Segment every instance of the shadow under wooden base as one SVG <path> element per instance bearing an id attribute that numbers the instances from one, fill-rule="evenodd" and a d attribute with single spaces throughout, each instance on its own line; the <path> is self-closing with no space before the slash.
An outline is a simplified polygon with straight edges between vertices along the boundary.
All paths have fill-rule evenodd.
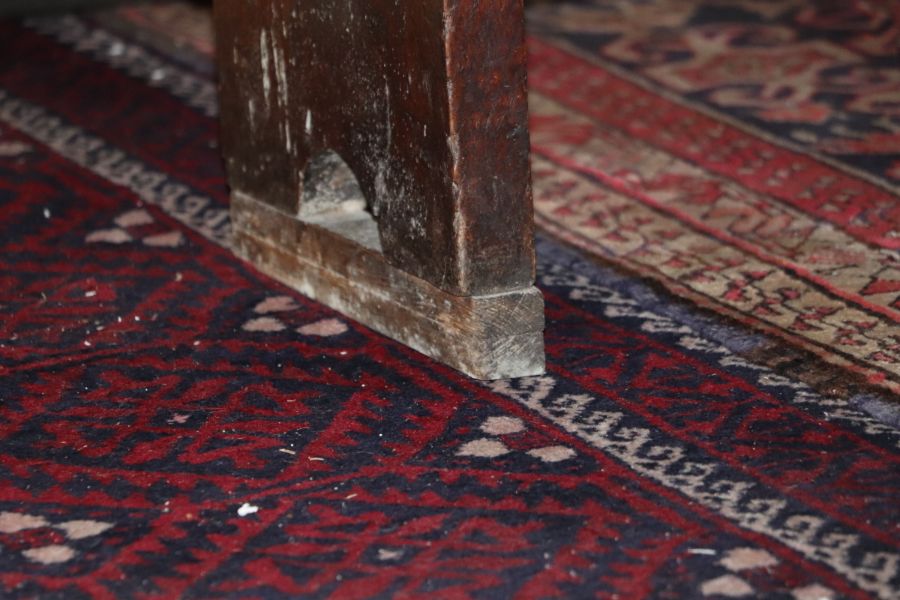
<path id="1" fill-rule="evenodd" d="M 460 296 L 452 295 L 417 277 L 390 265 L 376 246 L 369 242 L 371 234 L 359 214 L 304 220 L 241 193 L 233 193 L 231 207 L 236 251 L 260 270 L 306 295 L 335 309 L 377 331 L 477 379 L 498 379 L 542 374 L 544 370 L 543 298 L 535 287 L 488 295 Z"/>

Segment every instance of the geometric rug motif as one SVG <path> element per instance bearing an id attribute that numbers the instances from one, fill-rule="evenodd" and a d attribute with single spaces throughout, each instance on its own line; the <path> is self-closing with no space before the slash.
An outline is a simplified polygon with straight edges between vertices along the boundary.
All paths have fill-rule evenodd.
<path id="1" fill-rule="evenodd" d="M 625 29 L 632 18 L 647 47 L 662 47 L 651 70 L 616 60 L 618 44 L 639 44 L 624 33 L 611 34 L 602 1 L 598 6 L 562 6 L 532 13 L 532 20 L 559 34 L 551 38 L 531 38 L 532 135 L 538 224 L 564 240 L 655 281 L 701 305 L 775 335 L 894 392 L 900 391 L 900 202 L 891 168 L 862 170 L 857 163 L 873 167 L 900 156 L 896 147 L 900 124 L 880 97 L 900 93 L 900 68 L 855 55 L 858 70 L 867 65 L 887 81 L 873 87 L 846 85 L 870 111 L 851 114 L 870 131 L 871 142 L 852 157 L 821 155 L 819 150 L 782 139 L 760 127 L 759 118 L 715 101 L 713 90 L 754 90 L 753 81 L 706 81 L 703 88 L 705 103 L 660 75 L 663 63 L 709 75 L 707 68 L 688 66 L 684 53 L 676 52 L 679 35 L 691 36 L 690 19 L 673 23 L 664 1 L 642 4 L 651 15 L 665 20 L 667 37 L 657 44 L 652 35 L 664 36 L 627 10 L 618 23 Z M 816 59 L 741 57 L 748 44 L 777 44 L 759 32 L 759 38 L 743 37 L 730 46 L 709 39 L 703 57 L 716 57 L 740 79 L 744 68 L 803 63 L 829 73 L 842 67 L 844 54 L 824 53 Z M 695 8 L 705 19 L 697 33 L 718 31 L 715 6 Z M 828 101 L 832 90 L 812 76 L 810 96 Z M 737 17 L 722 8 L 722 19 Z M 790 129 L 778 120 L 778 131 Z"/>
<path id="2" fill-rule="evenodd" d="M 610 255 L 605 266 L 542 234 L 538 239 L 538 283 L 547 301 L 547 375 L 489 383 L 474 382 L 260 275 L 228 251 L 227 193 L 217 148 L 214 91 L 206 70 L 169 58 L 161 45 L 135 41 L 91 19 L 66 17 L 0 25 L 0 304 L 6 317 L 0 324 L 0 589 L 9 597 L 78 598 L 132 596 L 239 597 L 553 597 L 624 596 L 820 598 L 824 597 L 895 598 L 900 587 L 896 498 L 900 492 L 900 430 L 860 409 L 874 394 L 865 386 L 834 392 L 806 383 L 800 357 L 779 364 L 758 359 L 776 348 L 769 333 L 685 301 Z M 560 117 L 549 91 L 535 113 L 536 178 L 539 207 L 590 181 L 598 199 L 631 194 L 559 162 L 567 149 L 539 119 Z M 560 120 L 557 131 L 588 162 L 590 141 Z M 844 352 L 842 360 L 872 379 L 881 363 Z M 534 39 L 532 49 L 555 61 L 556 48 Z M 648 148 L 629 134 L 621 149 Z"/>
<path id="3" fill-rule="evenodd" d="M 900 88 L 900 66 L 896 61 L 900 19 L 892 3 L 874 6 L 854 2 L 840 9 L 802 0 L 774 3 L 755 0 L 695 2 L 593 0 L 589 2 L 542 4 L 531 10 L 532 43 L 531 83 L 538 223 L 565 240 L 656 281 L 699 304 L 773 334 L 896 393 L 900 390 L 900 118 L 895 107 Z"/>
<path id="4" fill-rule="evenodd" d="M 653 56 L 653 65 L 687 63 L 689 54 L 669 48 L 679 36 L 702 36 L 742 22 L 745 27 L 793 29 L 793 36 L 817 36 L 816 75 L 798 79 L 811 89 L 805 94 L 838 115 L 849 115 L 875 132 L 897 120 L 882 97 L 900 78 L 900 69 L 873 49 L 869 54 L 860 52 L 859 35 L 837 32 L 794 4 L 781 10 L 746 1 L 737 12 L 714 1 L 674 7 L 664 0 L 635 5 L 619 2 L 540 5 L 532 9 L 530 23 L 541 36 L 530 38 L 531 121 L 536 220 L 539 226 L 561 239 L 663 286 L 693 303 L 750 326 L 778 340 L 768 363 L 795 349 L 813 358 L 794 374 L 822 387 L 830 369 L 815 362 L 839 366 L 846 379 L 900 393 L 900 209 L 896 187 L 887 170 L 865 172 L 849 159 L 863 157 L 868 166 L 890 155 L 890 143 L 856 151 L 853 155 L 825 156 L 817 149 L 783 139 L 759 126 L 760 112 L 753 118 L 726 103 L 705 102 L 638 67 L 636 62 L 615 61 L 617 44 L 633 35 L 661 50 Z M 214 110 L 214 87 L 185 68 L 160 68 L 155 54 L 128 56 L 121 53 L 113 35 L 75 19 L 38 22 L 37 28 L 177 95 L 210 115 Z M 741 68 L 778 68 L 779 60 L 764 61 L 752 51 L 794 52 L 786 36 L 746 35 L 723 45 L 710 43 L 695 50 L 710 60 L 728 57 L 718 68 L 738 70 L 733 78 L 750 77 Z M 836 81 L 825 76 L 849 61 L 859 70 L 867 65 L 886 79 L 883 85 L 866 87 L 845 82 L 836 96 Z M 207 48 L 209 28 L 191 8 L 178 31 L 177 56 L 183 47 Z M 147 11 L 128 10 L 120 21 L 159 31 L 179 13 L 178 4 Z M 705 98 L 717 98 L 714 89 L 745 90 L 753 85 L 731 80 L 704 88 Z M 881 11 L 877 20 L 888 39 L 898 25 Z M 788 131 L 783 120 L 772 118 L 778 132 Z"/>

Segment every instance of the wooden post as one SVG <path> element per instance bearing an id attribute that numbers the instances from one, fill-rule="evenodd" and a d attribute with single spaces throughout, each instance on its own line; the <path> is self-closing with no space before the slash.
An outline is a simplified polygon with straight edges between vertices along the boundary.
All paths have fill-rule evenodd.
<path id="1" fill-rule="evenodd" d="M 237 250 L 262 270 L 383 333 L 475 377 L 488 379 L 537 374 L 543 371 L 543 303 L 534 281 L 533 221 L 530 182 L 522 0 L 265 0 L 216 0 L 215 15 L 220 75 L 223 149 L 232 190 L 232 210 Z"/>

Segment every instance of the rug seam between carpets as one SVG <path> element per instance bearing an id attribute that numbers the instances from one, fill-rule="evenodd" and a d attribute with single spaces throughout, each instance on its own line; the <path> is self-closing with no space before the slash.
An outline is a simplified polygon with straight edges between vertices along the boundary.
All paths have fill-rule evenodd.
<path id="1" fill-rule="evenodd" d="M 80 51 L 92 55 L 96 61 L 100 57 L 100 61 L 113 67 L 119 69 L 124 68 L 128 70 L 127 65 L 118 64 L 114 61 L 110 61 L 107 53 L 99 52 L 99 48 L 90 49 L 80 48 L 78 45 L 77 41 L 70 41 L 60 40 L 63 35 L 59 33 L 58 29 L 51 26 L 50 28 L 50 33 L 43 33 L 47 36 L 60 41 L 66 44 L 75 46 L 76 51 Z M 72 19 L 79 24 L 84 32 L 93 27 L 95 31 L 100 31 L 108 34 L 108 37 L 116 40 L 120 43 L 126 43 L 133 46 L 132 42 L 127 42 L 116 36 L 107 32 L 100 26 L 86 24 L 74 18 Z M 181 68 L 176 66 L 175 68 L 181 72 L 181 77 L 192 80 L 201 84 L 207 84 L 208 82 L 204 79 L 196 74 L 184 72 Z M 188 98 L 187 99 L 180 95 L 174 90 L 170 88 L 166 88 L 177 98 L 182 101 L 187 101 L 187 104 L 195 108 L 197 103 Z M 879 366 L 874 367 L 875 372 L 891 375 L 890 371 Z M 147 73 L 130 74 L 146 80 Z M 770 199 L 782 205 L 784 202 L 769 195 Z M 826 287 L 825 291 L 826 295 L 835 296 Z M 171 63 L 164 57 L 158 59 L 167 64 Z M 795 207 L 790 207 L 805 215 L 806 213 Z M 871 242 L 867 242 L 866 240 L 859 240 L 865 244 L 871 246 Z M 586 114 L 586 118 L 596 121 L 592 116 Z M 767 262 L 771 264 L 771 261 L 760 259 L 763 263 Z M 47 21 L 43 22 L 45 30 L 47 27 Z M 866 310 L 866 307 L 857 307 Z M 815 282 L 808 282 L 814 285 L 815 285 Z M 778 336 L 783 339 L 786 336 Z M 802 277 L 799 279 L 803 280 L 806 279 Z M 705 173 L 708 170 L 703 169 Z M 848 301 L 857 304 L 851 300 Z M 141 47 L 138 43 L 137 47 Z M 556 101 L 556 100 L 552 98 L 550 99 Z M 811 341 L 810 341 L 810 343 L 816 343 Z M 787 258 L 786 261 L 790 262 Z M 40 25 L 41 23 L 36 24 Z"/>
<path id="2" fill-rule="evenodd" d="M 663 286 L 668 292 L 676 297 L 681 296 L 716 314 L 720 314 L 730 321 L 760 332 L 770 339 L 774 337 L 781 343 L 787 343 L 814 354 L 818 359 L 832 365 L 847 369 L 864 378 L 875 377 L 877 382 L 863 381 L 867 386 L 876 386 L 878 392 L 886 389 L 894 393 L 900 393 L 900 381 L 895 381 L 893 373 L 865 366 L 839 352 L 831 352 L 830 349 L 805 338 L 790 339 L 791 334 L 775 326 L 749 316 L 727 305 L 718 303 L 714 298 L 688 288 L 666 276 L 656 278 L 648 275 L 656 272 L 628 259 L 618 259 L 630 263 L 629 269 L 640 278 L 647 277 Z M 557 226 L 553 221 L 540 218 L 546 221 L 542 226 L 548 234 L 586 252 L 591 252 L 590 241 L 584 242 L 578 240 L 586 237 Z M 766 365 L 759 365 L 775 374 L 777 373 Z M 840 360 L 829 360 L 827 356 L 835 356 Z M 740 356 L 740 353 L 729 350 L 735 356 Z M 717 340 L 708 340 L 718 344 Z"/>
<path id="3" fill-rule="evenodd" d="M 96 169 L 84 156 L 80 158 L 65 151 L 65 145 L 40 134 L 40 128 L 19 122 L 9 117 L 9 103 L 32 109 L 31 120 L 47 121 L 63 123 L 64 119 L 57 117 L 45 109 L 16 98 L 0 89 L 0 119 L 19 131 L 47 145 L 61 156 L 77 165 L 114 184 L 121 186 L 143 200 L 161 209 L 184 226 L 195 231 L 220 247 L 230 249 L 230 237 L 221 232 L 210 231 L 203 223 L 197 224 L 190 213 L 180 213 L 174 209 L 175 202 L 160 202 L 155 195 L 148 193 L 144 190 L 135 190 L 129 182 L 105 173 L 103 169 Z M 143 161 L 130 156 L 107 143 L 101 138 L 84 133 L 78 126 L 62 125 L 66 129 L 77 133 L 62 140 L 77 148 L 82 148 L 83 144 L 71 144 L 72 139 L 87 139 L 100 142 L 107 147 L 121 153 L 122 159 L 143 166 Z M 220 215 L 219 224 L 224 229 L 228 221 L 227 209 L 212 208 L 214 218 Z M 768 372 L 775 373 L 763 365 L 758 365 Z M 212 205 L 216 204 L 211 198 L 205 197 Z M 715 340 L 708 340 L 713 343 L 718 344 Z M 189 186 L 184 186 L 189 189 L 194 189 Z"/>
<path id="4" fill-rule="evenodd" d="M 0 119 L 26 135 L 46 144 L 61 156 L 77 165 L 87 169 L 103 179 L 123 187 L 150 204 L 159 207 L 171 217 L 223 248 L 230 249 L 227 233 L 211 231 L 202 224 L 195 224 L 192 213 L 179 213 L 176 209 L 176 201 L 159 201 L 156 195 L 149 193 L 145 190 L 135 189 L 127 180 L 123 181 L 114 174 L 105 173 L 106 169 L 96 169 L 83 151 L 85 144 L 73 144 L 72 140 L 86 139 L 92 141 L 97 141 L 108 149 L 112 149 L 121 155 L 119 159 L 144 166 L 143 161 L 130 156 L 107 143 L 101 138 L 87 134 L 76 126 L 67 124 L 65 120 L 40 107 L 14 97 L 0 89 Z M 52 135 L 41 135 L 41 127 L 33 125 L 35 121 L 60 125 L 71 134 L 60 141 L 54 140 Z M 227 231 L 228 217 L 227 209 L 213 207 L 212 211 L 214 220 L 223 230 Z M 8 115 L 16 108 L 23 108 L 30 113 L 31 122 L 19 122 Z M 66 143 L 83 154 L 79 157 L 65 151 Z M 847 404 L 847 409 L 856 412 L 866 420 L 872 417 Z M 824 398 L 803 383 L 822 403 Z M 776 374 L 763 365 L 759 365 L 768 372 Z M 211 198 L 205 197 L 210 204 L 216 204 Z M 183 185 L 187 189 L 193 190 L 191 186 Z M 716 340 L 708 340 L 717 345 Z M 112 162 L 104 165 L 108 168 Z M 211 210 L 208 205 L 204 210 Z"/>

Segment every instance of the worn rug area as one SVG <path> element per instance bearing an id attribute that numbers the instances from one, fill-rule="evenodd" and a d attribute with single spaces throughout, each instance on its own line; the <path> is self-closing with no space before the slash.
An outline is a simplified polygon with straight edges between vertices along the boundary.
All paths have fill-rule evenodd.
<path id="1" fill-rule="evenodd" d="M 532 11 L 531 69 L 536 206 L 540 225 L 538 283 L 546 296 L 548 371 L 543 377 L 476 383 L 353 322 L 257 273 L 228 251 L 227 191 L 218 152 L 208 22 L 199 9 L 176 5 L 113 13 L 0 22 L 0 596 L 14 598 L 214 597 L 459 598 L 637 597 L 896 598 L 900 593 L 900 432 L 897 425 L 897 195 L 896 79 L 886 53 L 897 33 L 889 12 L 875 24 L 834 16 L 831 30 L 798 1 L 573 3 Z M 730 53 L 746 73 L 791 64 L 812 86 L 788 103 L 771 72 L 755 85 L 734 83 L 705 63 Z M 820 78 L 851 77 L 851 54 L 879 95 L 858 84 L 859 98 L 815 87 Z M 161 36 L 159 23 L 189 13 L 177 38 Z M 798 43 L 817 59 L 788 59 Z"/>

